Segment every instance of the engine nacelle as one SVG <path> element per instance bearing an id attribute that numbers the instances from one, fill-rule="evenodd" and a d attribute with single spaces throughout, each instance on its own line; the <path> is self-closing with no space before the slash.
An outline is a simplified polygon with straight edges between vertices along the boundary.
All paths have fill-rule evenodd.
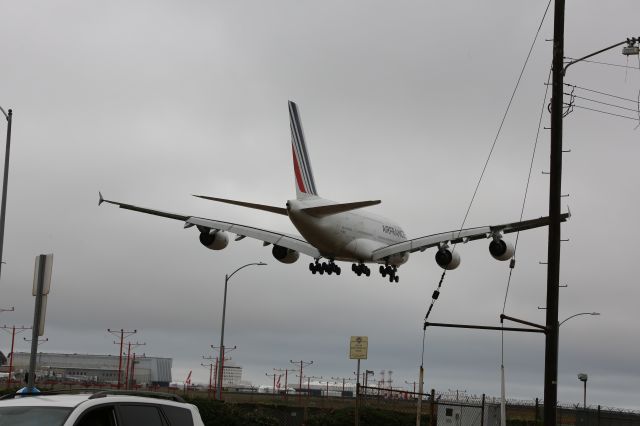
<path id="1" fill-rule="evenodd" d="M 229 239 L 227 232 L 216 230 L 210 230 L 206 229 L 200 232 L 199 239 L 202 245 L 212 250 L 219 250 L 224 249 L 228 245 Z"/>
<path id="2" fill-rule="evenodd" d="M 294 263 L 298 260 L 299 256 L 299 252 L 294 250 L 283 247 L 282 246 L 274 245 L 272 251 L 274 258 L 283 263 L 288 264 Z"/>
<path id="3" fill-rule="evenodd" d="M 456 268 L 460 265 L 461 260 L 460 256 L 457 251 L 452 251 L 448 248 L 442 248 L 438 250 L 435 256 L 436 263 L 442 268 L 446 270 L 452 270 Z"/>
<path id="4" fill-rule="evenodd" d="M 497 260 L 504 261 L 508 260 L 512 258 L 515 252 L 514 245 L 510 242 L 500 238 L 492 240 L 489 246 L 489 249 L 491 256 Z"/>

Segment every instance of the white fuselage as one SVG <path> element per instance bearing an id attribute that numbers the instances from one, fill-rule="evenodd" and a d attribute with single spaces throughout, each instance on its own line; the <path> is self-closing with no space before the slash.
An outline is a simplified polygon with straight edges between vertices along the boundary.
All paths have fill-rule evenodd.
<path id="1" fill-rule="evenodd" d="M 332 201 L 318 197 L 313 197 L 308 199 L 298 200 L 288 200 L 287 207 L 289 218 L 300 233 L 308 242 L 318 249 L 326 259 L 355 262 L 374 262 L 372 255 L 374 250 L 407 240 L 404 232 L 399 225 L 388 219 L 366 212 L 361 209 L 319 217 L 312 216 L 301 210 L 305 208 L 336 204 Z M 393 266 L 398 266 L 406 262 L 410 256 L 407 252 L 391 257 L 388 262 L 378 261 L 382 263 L 387 263 Z"/>

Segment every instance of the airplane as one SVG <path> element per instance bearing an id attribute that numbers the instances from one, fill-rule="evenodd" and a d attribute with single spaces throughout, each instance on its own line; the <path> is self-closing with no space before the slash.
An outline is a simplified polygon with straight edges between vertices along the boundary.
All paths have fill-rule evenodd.
<path id="1" fill-rule="evenodd" d="M 319 197 L 296 103 L 288 101 L 290 124 L 296 198 L 287 201 L 285 207 L 266 205 L 202 195 L 193 195 L 199 198 L 283 215 L 288 217 L 301 236 L 292 235 L 235 223 L 161 211 L 105 199 L 99 191 L 99 204 L 108 203 L 125 209 L 163 217 L 184 222 L 184 228 L 197 227 L 200 243 L 211 250 L 222 250 L 229 244 L 229 233 L 236 234 L 236 242 L 247 237 L 262 241 L 264 246 L 272 245 L 272 256 L 282 263 L 291 264 L 297 261 L 301 253 L 312 258 L 309 269 L 313 274 L 341 275 L 341 267 L 335 262 L 351 262 L 354 274 L 370 276 L 371 271 L 367 264 L 379 264 L 379 271 L 383 278 L 388 277 L 390 282 L 399 282 L 398 267 L 407 262 L 411 253 L 421 252 L 436 246 L 435 262 L 443 269 L 450 270 L 457 268 L 461 261 L 457 244 L 482 239 L 490 239 L 489 252 L 496 260 L 505 261 L 514 256 L 514 245 L 504 238 L 504 234 L 546 226 L 551 222 L 548 217 L 497 225 L 456 230 L 408 239 L 400 226 L 392 220 L 371 213 L 362 209 L 379 204 L 381 200 L 372 200 L 340 203 Z M 567 212 L 559 218 L 563 223 L 571 216 Z"/>

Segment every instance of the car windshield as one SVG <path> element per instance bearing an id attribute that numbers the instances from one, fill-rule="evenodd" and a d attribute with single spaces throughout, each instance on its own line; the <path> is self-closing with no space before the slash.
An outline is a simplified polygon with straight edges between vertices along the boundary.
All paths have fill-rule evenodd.
<path id="1" fill-rule="evenodd" d="M 20 407 L 0 407 L 0 426 L 61 426 L 73 409 L 69 407 L 60 407 L 22 406 Z"/>

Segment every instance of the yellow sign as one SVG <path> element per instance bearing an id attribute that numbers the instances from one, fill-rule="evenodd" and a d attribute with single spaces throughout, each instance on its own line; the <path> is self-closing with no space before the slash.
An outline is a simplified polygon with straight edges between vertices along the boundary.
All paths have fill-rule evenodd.
<path id="1" fill-rule="evenodd" d="M 368 336 L 351 336 L 350 345 L 350 359 L 367 359 L 368 345 Z"/>

